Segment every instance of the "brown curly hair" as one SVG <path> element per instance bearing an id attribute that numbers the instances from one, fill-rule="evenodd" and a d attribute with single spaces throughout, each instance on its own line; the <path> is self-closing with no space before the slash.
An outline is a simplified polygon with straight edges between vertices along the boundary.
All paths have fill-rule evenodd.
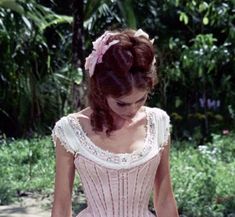
<path id="1" fill-rule="evenodd" d="M 107 126 L 106 134 L 108 137 L 115 128 L 108 104 L 105 97 L 110 96 L 117 98 L 129 94 L 134 88 L 138 89 L 151 91 L 157 82 L 157 79 L 155 67 L 153 63 L 154 59 L 154 47 L 150 40 L 143 36 L 133 37 L 136 31 L 131 29 L 126 29 L 126 30 L 115 32 L 116 34 L 112 35 L 107 42 L 108 43 L 114 40 L 120 40 L 117 44 L 112 45 L 103 56 L 102 62 L 96 64 L 93 76 L 88 81 L 88 96 L 89 104 L 93 112 L 92 113 L 90 119 L 92 128 L 95 132 L 99 131 L 103 131 L 103 127 Z"/>

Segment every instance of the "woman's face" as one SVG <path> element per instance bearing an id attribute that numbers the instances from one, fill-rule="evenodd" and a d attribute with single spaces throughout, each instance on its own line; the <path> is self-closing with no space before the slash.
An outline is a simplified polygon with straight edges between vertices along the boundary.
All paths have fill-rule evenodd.
<path id="1" fill-rule="evenodd" d="M 129 94 L 118 98 L 114 98 L 110 96 L 107 97 L 107 102 L 110 109 L 117 115 L 124 119 L 129 120 L 127 119 L 132 119 L 140 108 L 144 105 L 148 96 L 148 92 L 147 90 L 143 90 L 133 89 L 133 91 Z"/>

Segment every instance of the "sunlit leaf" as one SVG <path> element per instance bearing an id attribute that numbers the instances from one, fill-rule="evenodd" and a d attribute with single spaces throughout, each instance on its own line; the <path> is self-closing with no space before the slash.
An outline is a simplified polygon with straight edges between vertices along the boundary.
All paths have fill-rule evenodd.
<path id="1" fill-rule="evenodd" d="M 183 21 L 185 25 L 187 25 L 189 20 L 187 14 L 183 12 L 180 12 L 180 16 L 179 19 L 182 23 Z"/>
<path id="2" fill-rule="evenodd" d="M 204 25 L 208 25 L 209 21 L 208 17 L 204 17 L 203 19 L 203 23 Z"/>

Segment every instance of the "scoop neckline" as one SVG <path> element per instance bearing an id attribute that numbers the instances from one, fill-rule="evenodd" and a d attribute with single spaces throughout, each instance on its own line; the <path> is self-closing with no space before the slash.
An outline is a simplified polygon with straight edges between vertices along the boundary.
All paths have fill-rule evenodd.
<path id="1" fill-rule="evenodd" d="M 108 150 L 102 148 L 94 143 L 83 128 L 78 117 L 73 114 L 71 114 L 68 116 L 74 119 L 76 124 L 86 141 L 88 143 L 95 149 L 99 152 L 113 156 L 119 157 L 136 155 L 137 154 L 142 153 L 147 147 L 148 142 L 149 138 L 150 124 L 149 112 L 146 110 L 148 110 L 146 106 L 144 106 L 145 118 L 145 135 L 143 143 L 144 143 L 143 147 L 140 149 L 135 150 L 129 153 L 129 152 L 118 153 L 112 152 Z"/>

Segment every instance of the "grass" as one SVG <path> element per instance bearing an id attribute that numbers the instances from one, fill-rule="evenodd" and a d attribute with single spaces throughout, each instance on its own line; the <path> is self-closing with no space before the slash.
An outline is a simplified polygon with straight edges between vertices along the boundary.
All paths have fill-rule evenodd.
<path id="1" fill-rule="evenodd" d="M 187 217 L 218 217 L 229 216 L 234 212 L 235 202 L 235 184 L 234 180 L 235 172 L 235 135 L 222 136 L 214 135 L 212 142 L 198 147 L 195 144 L 187 142 L 172 142 L 171 155 L 171 174 L 174 191 L 180 213 Z M 1 176 L 0 183 L 0 204 L 7 204 L 12 202 L 25 192 L 38 192 L 41 194 L 52 194 L 54 186 L 55 156 L 54 147 L 50 137 L 44 137 L 42 138 L 36 138 L 28 140 L 14 140 L 10 141 L 2 140 L 0 147 L 0 172 Z M 79 194 L 78 188 L 74 187 L 75 198 Z M 79 185 L 79 180 L 77 177 L 75 181 L 75 186 Z"/>
<path id="2" fill-rule="evenodd" d="M 53 146 L 49 137 L 45 137 L 43 138 L 36 138 L 29 140 L 17 140 L 9 142 L 3 142 L 0 146 L 0 173 L 3 177 L 0 182 L 0 203 L 5 204 L 13 201 L 16 197 L 24 192 L 32 191 L 36 191 L 42 193 L 51 193 L 53 188 L 54 180 L 54 176 L 55 160 Z"/>
<path id="3" fill-rule="evenodd" d="M 197 147 L 196 145 L 185 142 L 177 142 L 171 146 L 173 146 L 171 154 L 171 174 L 175 195 L 180 213 L 192 217 L 206 216 L 211 217 L 216 217 L 225 216 L 234 213 L 235 201 L 235 184 L 234 180 L 235 174 L 235 141 L 234 135 L 228 136 L 222 136 L 214 135 L 212 142 L 205 145 Z"/>

